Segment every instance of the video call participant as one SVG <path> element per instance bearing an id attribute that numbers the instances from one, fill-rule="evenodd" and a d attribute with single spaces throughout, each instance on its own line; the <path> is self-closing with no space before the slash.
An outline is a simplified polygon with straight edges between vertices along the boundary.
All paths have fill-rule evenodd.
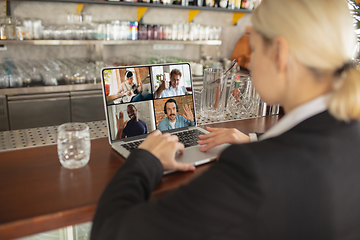
<path id="1" fill-rule="evenodd" d="M 143 87 L 143 83 L 141 81 L 138 86 L 132 81 L 134 80 L 133 73 L 130 71 L 126 71 L 125 74 L 125 80 L 122 84 L 121 82 L 118 93 L 116 95 L 119 97 L 128 96 L 131 100 L 126 102 L 135 102 L 143 100 L 148 100 L 152 99 L 152 97 L 151 93 L 147 94 L 144 97 L 142 94 Z"/>
<path id="2" fill-rule="evenodd" d="M 162 131 L 178 128 L 189 126 L 194 126 L 195 124 L 194 120 L 194 116 L 190 108 L 186 103 L 183 108 L 185 113 L 184 115 L 177 115 L 178 111 L 179 111 L 178 106 L 175 100 L 174 99 L 170 99 L 165 102 L 164 107 L 164 112 L 167 116 L 166 118 L 162 120 L 159 124 L 158 129 Z"/>
<path id="3" fill-rule="evenodd" d="M 118 117 L 117 115 L 116 117 L 117 127 L 118 131 L 116 136 L 116 140 L 117 139 L 128 137 L 131 137 L 148 133 L 148 128 L 146 123 L 138 118 L 137 113 L 137 109 L 133 104 L 129 104 L 127 107 L 127 113 L 130 120 L 124 122 L 124 114 L 121 110 Z"/>
<path id="4" fill-rule="evenodd" d="M 183 86 L 179 86 L 181 75 L 182 77 L 182 74 L 179 69 L 173 69 L 170 73 L 170 85 L 171 86 L 167 87 L 167 81 L 163 81 L 155 93 L 155 98 L 159 98 L 170 97 L 185 95 L 187 91 L 185 87 Z"/>
<path id="5" fill-rule="evenodd" d="M 130 71 L 126 71 L 125 74 L 125 81 L 122 83 L 121 83 L 118 91 L 116 95 L 119 97 L 125 96 L 129 96 L 133 95 L 132 88 L 134 84 L 133 81 L 133 73 Z"/>

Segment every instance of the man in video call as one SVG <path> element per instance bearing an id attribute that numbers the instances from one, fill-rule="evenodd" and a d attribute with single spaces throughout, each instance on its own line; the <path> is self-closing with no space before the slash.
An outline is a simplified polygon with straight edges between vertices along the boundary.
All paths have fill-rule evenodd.
<path id="1" fill-rule="evenodd" d="M 179 86 L 181 75 L 182 77 L 182 74 L 179 69 L 173 69 L 170 73 L 170 84 L 169 88 L 167 85 L 168 83 L 167 81 L 163 81 L 163 82 L 159 87 L 155 93 L 155 98 L 160 98 L 178 96 L 185 95 L 187 91 L 185 87 L 183 86 Z"/>
<path id="2" fill-rule="evenodd" d="M 138 86 L 133 82 L 134 80 L 134 76 L 132 72 L 130 71 L 126 71 L 125 74 L 125 80 L 124 82 L 120 84 L 119 90 L 116 95 L 119 97 L 128 96 L 130 100 L 125 102 L 133 102 L 152 99 L 152 97 L 151 93 L 147 94 L 144 97 L 142 94 L 143 87 L 143 83 L 141 81 Z"/>
<path id="3" fill-rule="evenodd" d="M 135 136 L 148 133 L 148 128 L 146 123 L 138 118 L 137 113 L 137 109 L 133 104 L 129 104 L 128 106 L 127 104 L 127 113 L 130 120 L 124 122 L 124 114 L 121 110 L 118 117 L 116 114 L 116 120 L 118 132 L 117 131 L 116 139 Z"/>
<path id="4" fill-rule="evenodd" d="M 126 71 L 125 76 L 125 80 L 122 84 L 121 82 L 119 89 L 117 93 L 118 96 L 126 96 L 124 95 L 131 96 L 133 94 L 131 90 L 132 90 L 132 86 L 134 85 L 133 80 L 133 73 L 130 71 Z"/>
<path id="5" fill-rule="evenodd" d="M 159 124 L 158 129 L 162 131 L 178 128 L 189 126 L 194 126 L 195 124 L 194 120 L 194 116 L 190 108 L 186 103 L 183 108 L 185 113 L 184 115 L 177 115 L 179 109 L 177 104 L 175 100 L 174 99 L 170 99 L 165 102 L 164 107 L 164 112 L 167 116 L 166 118 L 162 120 Z"/>

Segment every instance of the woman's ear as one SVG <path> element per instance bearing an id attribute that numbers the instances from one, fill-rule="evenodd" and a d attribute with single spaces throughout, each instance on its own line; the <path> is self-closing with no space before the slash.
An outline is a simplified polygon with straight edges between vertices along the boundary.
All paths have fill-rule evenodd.
<path id="1" fill-rule="evenodd" d="M 275 37 L 273 40 L 272 45 L 274 53 L 274 58 L 276 66 L 277 71 L 280 73 L 286 74 L 288 63 L 289 52 L 288 43 L 286 39 L 282 37 Z"/>

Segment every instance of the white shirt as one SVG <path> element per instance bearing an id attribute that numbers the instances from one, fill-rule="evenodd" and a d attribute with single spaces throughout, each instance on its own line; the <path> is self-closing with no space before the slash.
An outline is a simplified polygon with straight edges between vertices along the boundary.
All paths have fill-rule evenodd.
<path id="1" fill-rule="evenodd" d="M 288 113 L 287 113 L 280 119 L 278 123 L 273 126 L 267 131 L 259 137 L 259 140 L 262 140 L 278 136 L 284 133 L 305 120 L 322 112 L 328 109 L 328 105 L 330 100 L 332 96 L 332 93 L 328 93 L 297 107 Z M 249 134 L 251 141 L 255 141 L 256 135 Z"/>
<path id="2" fill-rule="evenodd" d="M 123 95 L 121 94 L 131 90 L 132 88 L 133 83 L 131 83 L 131 85 L 127 83 L 127 81 L 126 81 L 122 83 L 121 82 L 117 95 L 119 96 Z"/>
<path id="3" fill-rule="evenodd" d="M 176 118 L 174 122 L 170 122 L 169 120 L 169 123 L 173 130 L 174 128 L 175 130 L 176 122 Z"/>
<path id="4" fill-rule="evenodd" d="M 176 88 L 172 88 L 171 86 L 167 89 L 166 89 L 161 93 L 160 98 L 169 97 L 185 95 L 187 91 L 185 87 L 183 86 L 179 86 Z"/>

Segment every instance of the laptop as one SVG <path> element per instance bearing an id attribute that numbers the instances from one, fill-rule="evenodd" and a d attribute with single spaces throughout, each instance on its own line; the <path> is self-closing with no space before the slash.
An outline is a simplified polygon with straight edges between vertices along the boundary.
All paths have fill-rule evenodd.
<path id="1" fill-rule="evenodd" d="M 173 63 L 169 64 L 159 64 L 113 67 L 106 67 L 101 70 L 103 95 L 105 109 L 105 113 L 108 126 L 108 136 L 111 147 L 126 159 L 132 150 L 136 148 L 152 131 L 159 129 L 163 132 L 167 132 L 178 135 L 179 141 L 184 143 L 185 149 L 183 153 L 176 155 L 176 161 L 190 163 L 196 166 L 202 164 L 206 163 L 217 158 L 221 152 L 228 144 L 217 146 L 204 153 L 200 151 L 201 146 L 196 143 L 199 135 L 209 133 L 205 129 L 198 127 L 197 124 L 191 70 L 189 63 Z M 171 81 L 178 84 L 176 89 L 171 86 Z M 176 79 L 170 80 L 172 72 Z"/>

